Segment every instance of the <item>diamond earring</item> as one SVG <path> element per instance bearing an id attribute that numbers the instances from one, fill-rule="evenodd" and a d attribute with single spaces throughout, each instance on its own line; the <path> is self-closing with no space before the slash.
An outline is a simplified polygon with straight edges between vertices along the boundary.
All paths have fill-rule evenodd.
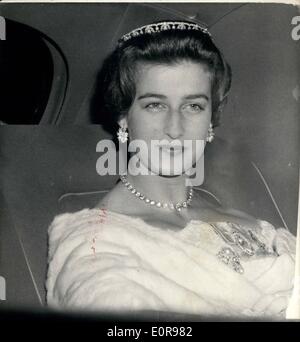
<path id="1" fill-rule="evenodd" d="M 128 134 L 127 129 L 123 127 L 119 127 L 119 129 L 117 133 L 118 140 L 122 143 L 125 143 L 128 139 Z"/>
<path id="2" fill-rule="evenodd" d="M 207 136 L 206 141 L 210 143 L 214 140 L 215 133 L 214 132 L 212 123 L 210 123 L 208 131 L 208 135 Z"/>

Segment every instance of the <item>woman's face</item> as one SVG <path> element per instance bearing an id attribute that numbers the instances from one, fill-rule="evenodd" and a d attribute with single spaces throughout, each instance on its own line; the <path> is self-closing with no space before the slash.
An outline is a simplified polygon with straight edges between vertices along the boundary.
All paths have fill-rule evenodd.
<path id="1" fill-rule="evenodd" d="M 176 175 L 184 173 L 193 166 L 203 153 L 204 147 L 211 118 L 211 74 L 204 65 L 187 61 L 183 61 L 172 65 L 139 64 L 137 69 L 136 82 L 136 94 L 127 116 L 118 122 L 122 126 L 128 128 L 130 141 L 137 140 L 144 142 L 144 146 L 147 146 L 147 150 L 142 149 L 137 153 L 141 163 L 156 174 L 165 175 Z M 196 147 L 196 140 L 201 141 L 200 146 Z"/>

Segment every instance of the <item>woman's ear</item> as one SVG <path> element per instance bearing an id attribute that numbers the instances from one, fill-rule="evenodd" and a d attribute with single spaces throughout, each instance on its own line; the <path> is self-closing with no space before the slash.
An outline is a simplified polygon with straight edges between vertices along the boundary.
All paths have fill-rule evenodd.
<path id="1" fill-rule="evenodd" d="M 127 118 L 125 117 L 123 117 L 118 121 L 118 125 L 123 128 L 126 129 L 128 128 Z"/>

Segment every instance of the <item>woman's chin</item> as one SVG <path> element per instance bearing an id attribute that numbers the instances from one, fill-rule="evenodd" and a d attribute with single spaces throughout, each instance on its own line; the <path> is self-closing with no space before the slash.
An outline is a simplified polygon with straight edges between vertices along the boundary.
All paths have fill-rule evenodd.
<path id="1" fill-rule="evenodd" d="M 188 169 L 178 168 L 179 169 L 172 167 L 152 167 L 151 170 L 151 172 L 163 177 L 176 177 L 184 175 L 187 171 Z"/>
<path id="2" fill-rule="evenodd" d="M 192 170 L 193 166 L 192 160 L 187 163 L 182 163 L 182 159 L 179 161 L 158 163 L 154 163 L 150 160 L 145 160 L 135 155 L 130 162 L 128 166 L 128 172 L 133 175 L 156 175 L 166 177 L 177 177 L 188 173 L 191 168 Z"/>

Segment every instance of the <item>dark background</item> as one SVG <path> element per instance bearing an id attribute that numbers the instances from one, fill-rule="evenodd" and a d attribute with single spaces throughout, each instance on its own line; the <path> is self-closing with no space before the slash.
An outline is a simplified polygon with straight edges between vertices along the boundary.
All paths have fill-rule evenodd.
<path id="1" fill-rule="evenodd" d="M 90 105 L 94 92 L 96 76 L 103 60 L 112 48 L 119 36 L 140 25 L 163 19 L 187 19 L 206 23 L 233 70 L 233 84 L 228 104 L 224 111 L 220 127 L 216 129 L 216 139 L 207 149 L 205 159 L 205 182 L 202 186 L 219 198 L 224 205 L 245 211 L 254 216 L 269 221 L 279 228 L 283 222 L 252 162 L 258 166 L 266 180 L 287 225 L 296 234 L 298 194 L 299 160 L 299 42 L 291 38 L 291 19 L 300 13 L 292 5 L 258 4 L 61 4 L 0 4 L 0 14 L 7 19 L 7 42 L 0 41 L 0 71 L 1 75 L 0 120 L 11 125 L 0 126 L 0 244 L 0 273 L 7 281 L 7 305 L 39 305 L 39 296 L 44 303 L 47 247 L 47 228 L 56 213 L 67 210 L 76 210 L 84 206 L 92 206 L 102 194 L 93 192 L 111 188 L 117 177 L 99 177 L 96 172 L 96 145 L 99 140 L 110 136 L 97 124 L 92 125 Z M 61 196 L 68 193 L 76 193 L 76 195 Z M 41 69 L 45 74 L 42 78 Z"/>

